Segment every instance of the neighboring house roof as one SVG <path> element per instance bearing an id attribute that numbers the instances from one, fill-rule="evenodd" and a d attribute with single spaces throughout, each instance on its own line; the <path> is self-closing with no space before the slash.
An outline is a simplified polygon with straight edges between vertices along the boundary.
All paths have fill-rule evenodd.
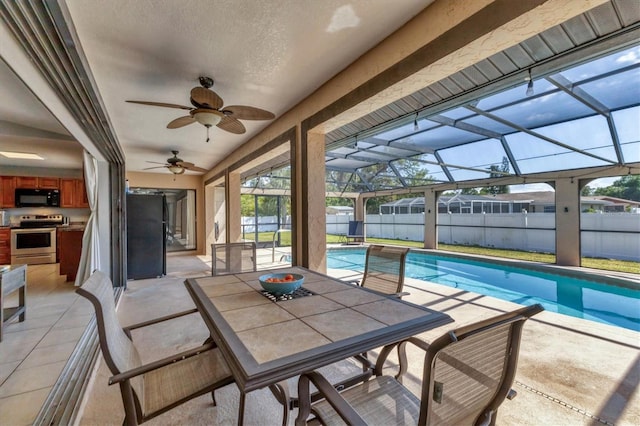
<path id="1" fill-rule="evenodd" d="M 596 197 L 588 196 L 585 196 L 581 197 L 581 204 L 603 205 L 612 205 L 619 204 L 621 203 L 617 203 Z"/>
<path id="2" fill-rule="evenodd" d="M 536 192 L 514 193 L 488 195 L 465 195 L 461 194 L 452 196 L 441 196 L 438 201 L 441 204 L 447 204 L 453 202 L 460 202 L 464 203 L 471 202 L 527 202 L 534 205 L 551 205 L 555 204 L 555 192 L 551 191 L 540 191 Z M 628 205 L 636 207 L 640 206 L 640 202 L 612 197 L 602 196 L 581 196 L 581 204 L 587 204 L 608 206 L 617 205 Z M 417 197 L 415 198 L 406 198 L 382 204 L 381 206 L 418 205 L 424 205 L 424 197 Z"/>
<path id="3" fill-rule="evenodd" d="M 526 201 L 530 202 L 534 202 L 534 201 L 539 203 L 546 202 L 555 203 L 555 192 L 551 191 L 538 191 L 536 192 L 510 193 L 506 194 L 497 194 L 493 197 L 502 201 L 518 201 L 522 202 Z"/>
<path id="4" fill-rule="evenodd" d="M 328 212 L 341 212 L 345 213 L 349 212 L 353 212 L 353 207 L 349 206 L 327 206 L 327 208 L 326 208 Z"/>
<path id="5" fill-rule="evenodd" d="M 633 206 L 638 207 L 640 206 L 640 201 L 636 201 L 632 200 L 624 199 L 608 196 L 594 196 L 590 198 L 605 200 L 610 202 L 614 204 L 621 204 Z"/>

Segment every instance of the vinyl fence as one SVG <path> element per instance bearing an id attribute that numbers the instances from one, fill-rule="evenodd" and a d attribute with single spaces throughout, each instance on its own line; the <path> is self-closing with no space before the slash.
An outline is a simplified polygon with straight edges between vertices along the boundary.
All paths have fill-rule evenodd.
<path id="1" fill-rule="evenodd" d="M 547 213 L 517 213 L 513 214 L 438 214 L 438 243 L 465 245 L 555 253 L 555 215 Z M 640 215 L 624 213 L 582 213 L 581 218 L 581 246 L 582 256 L 636 261 L 640 261 Z M 400 214 L 398 215 L 367 215 L 365 221 L 365 233 L 367 237 L 395 239 L 413 241 L 423 241 L 424 229 L 424 214 Z M 348 222 L 354 216 L 336 215 L 327 215 L 327 233 L 336 234 L 347 234 Z"/>

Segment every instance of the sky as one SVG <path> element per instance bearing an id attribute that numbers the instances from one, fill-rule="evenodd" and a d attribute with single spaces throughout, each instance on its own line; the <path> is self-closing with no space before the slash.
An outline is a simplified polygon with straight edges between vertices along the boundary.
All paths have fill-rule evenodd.
<path id="1" fill-rule="evenodd" d="M 510 192 L 513 193 L 531 192 L 548 191 L 553 191 L 553 189 L 550 185 L 543 183 L 537 184 L 510 185 Z M 612 177 L 610 178 L 600 178 L 593 181 L 589 183 L 589 187 L 594 188 L 592 189 L 611 186 L 614 182 L 622 177 Z"/>

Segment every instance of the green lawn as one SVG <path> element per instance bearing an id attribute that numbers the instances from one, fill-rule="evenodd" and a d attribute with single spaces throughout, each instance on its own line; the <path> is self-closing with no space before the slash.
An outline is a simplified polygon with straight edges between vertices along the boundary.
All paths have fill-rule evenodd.
<path id="1" fill-rule="evenodd" d="M 439 244 L 438 246 L 440 250 L 488 256 L 537 262 L 555 264 L 555 255 L 550 253 L 542 253 L 471 246 Z M 582 257 L 582 267 L 612 271 L 632 273 L 640 273 L 640 262 L 627 261 L 610 259 L 590 258 Z M 367 238 L 367 242 L 380 244 L 399 245 L 419 248 L 423 248 L 423 243 L 412 241 L 387 239 L 373 238 Z M 281 246 L 291 246 L 291 232 L 280 232 Z M 338 244 L 343 242 L 343 237 L 337 235 L 327 234 L 327 244 Z M 260 242 L 267 242 L 271 243 L 273 240 L 273 232 L 263 232 L 258 235 Z M 246 234 L 245 239 L 254 240 L 254 234 Z"/>

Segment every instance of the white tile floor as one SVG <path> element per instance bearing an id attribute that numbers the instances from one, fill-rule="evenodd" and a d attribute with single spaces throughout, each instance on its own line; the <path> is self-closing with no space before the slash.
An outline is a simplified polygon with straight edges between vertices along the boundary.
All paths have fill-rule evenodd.
<path id="1" fill-rule="evenodd" d="M 3 340 L 0 344 L 0 425 L 27 425 L 32 423 L 75 347 L 91 316 L 91 306 L 76 295 L 73 282 L 66 282 L 66 276 L 60 276 L 57 263 L 44 265 L 28 265 L 27 270 L 27 287 L 26 316 L 25 321 L 20 322 L 16 319 L 5 325 Z M 10 295 L 5 302 L 6 306 L 17 305 L 17 295 Z"/>
<path id="2" fill-rule="evenodd" d="M 25 321 L 19 322 L 15 319 L 5 325 L 3 339 L 0 343 L 0 426 L 15 426 L 32 424 L 85 329 L 93 313 L 93 309 L 89 302 L 75 293 L 74 282 L 66 282 L 66 276 L 59 276 L 59 264 L 47 264 L 43 265 L 27 265 L 27 308 Z M 204 256 L 199 257 L 175 253 L 168 256 L 168 277 L 179 278 L 208 275 L 211 269 L 210 260 Z M 5 302 L 6 306 L 17 306 L 17 293 L 9 296 Z M 260 259 L 269 263 L 271 259 L 271 251 L 261 253 Z"/>

